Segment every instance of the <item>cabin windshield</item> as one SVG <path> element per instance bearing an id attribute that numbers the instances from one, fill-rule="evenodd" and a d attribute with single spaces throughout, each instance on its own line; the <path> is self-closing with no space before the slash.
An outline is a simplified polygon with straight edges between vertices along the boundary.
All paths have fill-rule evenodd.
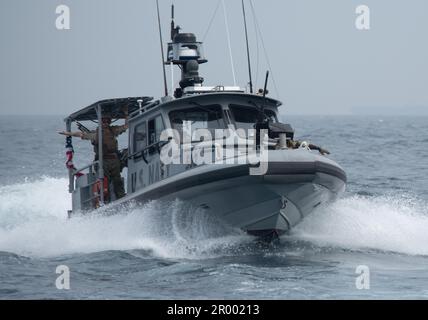
<path id="1" fill-rule="evenodd" d="M 182 136 L 183 130 L 187 131 L 191 125 L 191 131 L 193 132 L 198 129 L 208 129 L 214 137 L 215 129 L 225 129 L 225 123 L 223 118 L 221 106 L 217 105 L 210 105 L 208 106 L 196 106 L 172 111 L 168 114 L 171 122 L 172 128 L 178 131 Z"/>
<path id="2" fill-rule="evenodd" d="M 259 116 L 259 112 L 256 108 L 252 107 L 243 106 L 237 105 L 230 105 L 229 107 L 232 113 L 235 123 L 236 128 L 247 130 L 250 129 L 254 129 L 254 126 L 257 121 Z M 269 121 L 277 122 L 276 114 L 273 110 L 265 109 L 264 112 Z"/>

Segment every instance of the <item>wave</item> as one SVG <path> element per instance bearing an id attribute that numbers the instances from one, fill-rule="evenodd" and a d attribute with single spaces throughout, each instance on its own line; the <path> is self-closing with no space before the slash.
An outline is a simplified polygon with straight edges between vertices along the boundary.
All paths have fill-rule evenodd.
<path id="1" fill-rule="evenodd" d="M 349 249 L 370 249 L 394 252 L 412 255 L 428 255 L 428 231 L 428 207 L 426 202 L 405 195 L 395 196 L 382 196 L 374 197 L 354 195 L 339 200 L 327 207 L 321 209 L 307 218 L 292 231 L 291 238 L 308 241 L 319 246 L 332 246 Z"/>
<path id="2" fill-rule="evenodd" d="M 44 257 L 114 250 L 128 250 L 139 249 L 146 250 L 157 257 L 176 259 L 196 259 L 238 254 L 242 254 L 247 246 L 251 246 L 253 239 L 240 231 L 229 228 L 220 221 L 201 210 L 194 209 L 178 201 L 171 203 L 151 202 L 143 206 L 133 204 L 118 210 L 118 214 L 106 216 L 99 213 L 67 219 L 67 211 L 71 205 L 71 200 L 67 190 L 68 179 L 44 177 L 36 181 L 0 187 L 0 250 L 26 256 Z M 349 249 L 371 249 L 396 252 L 413 255 L 428 255 L 428 213 L 427 204 L 423 201 L 403 196 L 395 197 L 376 197 L 353 195 L 340 200 L 312 214 L 293 230 L 288 238 L 307 241 L 317 246 L 331 246 Z M 284 250 L 291 249 L 284 246 Z"/>
<path id="3" fill-rule="evenodd" d="M 251 240 L 239 231 L 228 228 L 214 218 L 208 216 L 202 211 L 191 208 L 178 201 L 171 203 L 151 202 L 143 206 L 132 205 L 120 208 L 116 214 L 107 216 L 97 213 L 67 219 L 67 211 L 70 207 L 71 200 L 67 190 L 68 180 L 44 177 L 38 181 L 0 187 L 0 250 L 26 256 L 46 257 L 79 253 L 87 253 L 111 250 L 121 250 L 142 249 L 164 258 L 197 258 L 223 254 L 235 244 Z"/>

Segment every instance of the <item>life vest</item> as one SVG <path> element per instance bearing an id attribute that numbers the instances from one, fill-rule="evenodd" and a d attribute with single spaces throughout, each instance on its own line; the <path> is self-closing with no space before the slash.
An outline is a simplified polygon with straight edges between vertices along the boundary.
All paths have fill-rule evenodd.
<path id="1" fill-rule="evenodd" d="M 118 151 L 118 143 L 114 132 L 112 128 L 110 126 L 106 128 L 103 128 L 102 135 L 103 135 L 102 139 L 103 145 L 103 156 L 110 155 L 116 155 Z M 93 142 L 94 150 L 95 156 L 96 154 L 96 159 L 99 159 L 99 153 L 98 155 L 99 150 L 98 146 L 99 144 L 98 127 L 96 130 L 95 138 Z"/>

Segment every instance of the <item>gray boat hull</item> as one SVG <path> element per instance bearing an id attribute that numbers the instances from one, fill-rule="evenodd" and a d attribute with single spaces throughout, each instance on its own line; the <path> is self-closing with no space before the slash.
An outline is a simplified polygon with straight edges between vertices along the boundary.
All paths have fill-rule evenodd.
<path id="1" fill-rule="evenodd" d="M 346 176 L 342 168 L 333 161 L 329 159 L 306 150 L 274 150 L 269 151 L 268 171 L 262 175 L 249 175 L 249 165 L 205 165 L 197 167 L 163 180 L 120 200 L 120 202 L 135 200 L 140 203 L 156 199 L 169 201 L 179 199 L 219 217 L 229 225 L 243 230 L 257 236 L 269 236 L 273 234 L 282 234 L 298 224 L 305 217 L 311 213 L 315 208 L 336 198 L 345 190 Z"/>

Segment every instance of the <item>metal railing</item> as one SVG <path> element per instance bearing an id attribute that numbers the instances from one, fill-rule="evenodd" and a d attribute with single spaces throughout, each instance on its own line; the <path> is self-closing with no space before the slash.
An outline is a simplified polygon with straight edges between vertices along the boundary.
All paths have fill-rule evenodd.
<path id="1" fill-rule="evenodd" d="M 89 173 L 94 173 L 95 169 L 95 165 L 98 165 L 99 163 L 99 161 L 97 160 L 81 168 L 75 170 L 75 173 L 74 171 L 73 176 L 77 175 L 77 174 L 82 172 L 80 171 L 83 171 L 87 169 L 89 169 Z"/>
<path id="2" fill-rule="evenodd" d="M 99 183 L 99 179 L 96 178 L 96 170 L 97 172 L 96 166 L 99 165 L 99 161 L 97 160 L 89 164 L 80 168 L 75 170 L 73 173 L 73 188 L 75 188 L 76 178 L 75 178 L 78 174 L 82 174 L 89 175 L 94 177 L 94 181 L 93 181 L 86 186 L 87 187 L 88 187 L 91 191 L 93 186 Z M 86 199 L 81 202 L 82 204 L 86 204 L 92 202 L 97 199 L 101 199 L 99 194 L 93 195 L 94 194 L 90 191 L 92 195 L 92 196 Z M 88 168 L 88 173 L 83 173 L 83 171 L 87 170 Z M 103 186 L 100 191 L 103 192 Z M 93 208 L 96 206 L 92 206 Z"/>

